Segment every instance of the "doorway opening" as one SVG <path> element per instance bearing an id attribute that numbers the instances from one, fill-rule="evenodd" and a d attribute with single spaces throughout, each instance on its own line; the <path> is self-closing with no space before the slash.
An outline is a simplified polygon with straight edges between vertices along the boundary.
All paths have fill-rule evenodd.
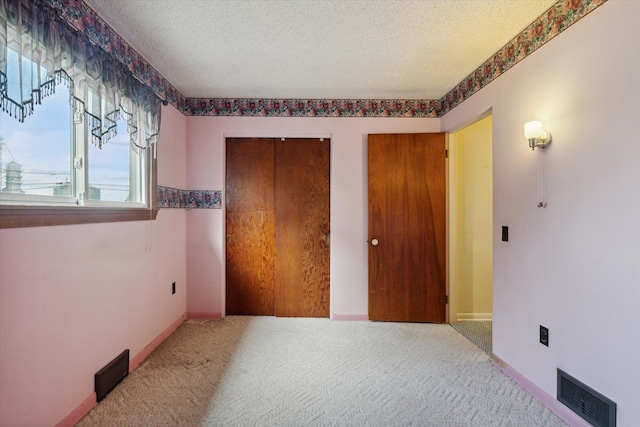
<path id="1" fill-rule="evenodd" d="M 492 318 L 493 248 L 493 208 L 492 117 L 490 114 L 464 128 L 449 135 L 449 195 L 450 199 L 449 212 L 449 269 L 450 323 L 459 332 L 468 338 L 486 352 L 491 353 Z"/>

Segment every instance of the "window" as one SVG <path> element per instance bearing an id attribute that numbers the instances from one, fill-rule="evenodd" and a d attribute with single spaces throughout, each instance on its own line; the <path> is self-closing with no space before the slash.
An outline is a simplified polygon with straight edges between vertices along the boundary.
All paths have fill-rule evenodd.
<path id="1" fill-rule="evenodd" d="M 101 222 L 107 220 L 149 219 L 150 200 L 155 187 L 150 188 L 147 163 L 148 151 L 134 147 L 130 144 L 126 121 L 120 117 L 116 123 L 116 133 L 108 142 L 99 148 L 89 142 L 86 119 L 77 124 L 73 120 L 69 97 L 69 89 L 62 85 L 58 85 L 55 93 L 45 98 L 33 117 L 27 117 L 23 124 L 11 117 L 0 115 L 0 196 L 2 227 L 42 225 L 65 223 Z M 52 209 L 55 206 L 75 209 Z M 95 215 L 103 207 L 101 216 Z M 40 210 L 34 208 L 47 206 Z M 132 209 L 141 211 L 136 214 Z M 156 211 L 151 214 L 155 219 Z"/>
<path id="2" fill-rule="evenodd" d="M 72 152 L 71 121 L 68 90 L 59 90 L 56 94 L 47 98 L 38 112 L 38 120 L 29 116 L 24 123 L 4 115 L 0 115 L 0 159 L 1 165 L 0 190 L 0 199 L 1 203 L 16 202 L 39 201 L 44 204 L 47 198 L 62 196 L 68 198 L 73 196 L 70 185 L 72 178 L 71 160 Z"/>
<path id="3" fill-rule="evenodd" d="M 152 91 L 134 78 L 128 70 L 69 26 L 44 2 L 34 3 L 20 13 L 25 4 L 18 2 L 9 4 L 1 3 L 0 18 L 0 46 L 7 50 L 0 52 L 0 99 L 2 106 L 0 113 L 0 228 L 31 226 L 154 219 L 157 213 L 155 182 L 155 142 L 158 136 L 160 102 Z"/>
<path id="4" fill-rule="evenodd" d="M 68 89 L 61 85 L 56 93 L 46 98 L 37 113 L 38 117 L 27 117 L 24 123 L 0 116 L 0 161 L 1 165 L 0 190 L 0 202 L 14 204 L 58 205 L 62 204 L 99 206 L 146 206 L 146 183 L 145 168 L 146 154 L 143 150 L 131 148 L 126 120 L 117 120 L 116 133 L 101 149 L 87 142 L 85 124 L 73 124 Z"/>
<path id="5" fill-rule="evenodd" d="M 23 124 L 12 118 L 0 115 L 0 205 L 0 219 L 3 227 L 46 225 L 142 219 L 154 218 L 158 210 L 149 211 L 155 187 L 149 187 L 150 178 L 146 150 L 132 149 L 125 120 L 117 120 L 117 134 L 100 149 L 87 141 L 85 122 L 76 125 L 72 119 L 68 90 L 62 85 L 54 95 L 47 97 L 38 111 L 38 118 L 28 117 Z"/>

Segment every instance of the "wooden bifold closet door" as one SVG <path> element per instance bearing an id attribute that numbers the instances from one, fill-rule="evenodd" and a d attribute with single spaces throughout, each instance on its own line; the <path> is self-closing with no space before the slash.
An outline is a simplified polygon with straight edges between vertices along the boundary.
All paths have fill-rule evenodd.
<path id="1" fill-rule="evenodd" d="M 226 145 L 226 314 L 271 315 L 293 317 L 329 317 L 329 139 L 271 138 L 228 138 Z"/>

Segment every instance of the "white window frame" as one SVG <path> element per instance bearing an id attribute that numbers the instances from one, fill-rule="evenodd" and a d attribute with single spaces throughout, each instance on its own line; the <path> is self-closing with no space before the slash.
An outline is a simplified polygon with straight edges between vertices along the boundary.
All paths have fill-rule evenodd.
<path id="1" fill-rule="evenodd" d="M 53 196 L 11 193 L 0 193 L 0 228 L 30 227 L 37 226 L 78 224 L 144 220 L 155 220 L 158 210 L 157 206 L 156 181 L 157 162 L 155 156 L 155 146 L 144 149 L 138 154 L 130 150 L 130 181 L 130 190 L 142 193 L 142 202 L 122 202 L 90 200 L 87 189 L 89 184 L 88 172 L 91 165 L 87 161 L 89 135 L 87 120 L 74 120 L 70 106 L 70 168 L 72 196 Z M 132 184 L 132 173 L 137 174 L 136 183 Z"/>

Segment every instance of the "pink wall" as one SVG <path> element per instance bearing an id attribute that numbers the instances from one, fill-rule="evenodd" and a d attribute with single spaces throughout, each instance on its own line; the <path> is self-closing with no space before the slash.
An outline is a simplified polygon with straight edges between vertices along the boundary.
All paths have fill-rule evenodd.
<path id="1" fill-rule="evenodd" d="M 493 109 L 494 221 L 494 353 L 547 394 L 555 396 L 555 370 L 558 366 L 618 402 L 618 426 L 632 426 L 640 417 L 635 386 L 640 382 L 637 304 L 640 300 L 640 198 L 640 146 L 636 143 L 640 105 L 640 50 L 635 28 L 640 17 L 640 2 L 611 0 L 440 119 L 183 117 L 171 107 L 163 109 L 162 139 L 159 145 L 159 184 L 183 189 L 224 190 L 224 136 L 322 136 L 331 138 L 331 316 L 335 319 L 367 317 L 367 288 L 366 133 L 454 131 Z M 187 311 L 212 316 L 224 314 L 224 210 L 162 209 L 154 223 L 140 222 L 0 230 L 0 425 L 53 425 L 93 394 L 93 374 L 126 347 L 136 355 Z M 543 120 L 555 138 L 547 152 L 530 152 L 522 135 L 522 123 L 535 118 Z M 536 161 L 541 154 L 548 165 L 549 207 L 536 209 Z M 538 324 L 549 326 L 551 346 L 547 348 L 537 343 Z M 510 226 L 510 243 L 499 241 L 500 225 Z M 169 284 L 178 283 L 178 293 L 172 297 Z"/>
<path id="2" fill-rule="evenodd" d="M 128 347 L 133 358 L 186 312 L 186 214 L 183 210 L 160 210 L 156 222 L 145 221 L 101 224 L 11 229 L 0 230 L 0 426 L 51 426 L 58 422 L 93 394 L 95 372 Z M 162 135 L 159 144 L 159 184 L 183 187 L 186 181 L 185 151 L 186 119 L 171 107 L 163 110 Z M 177 295 L 171 295 L 171 284 L 177 282 Z"/>
<path id="3" fill-rule="evenodd" d="M 254 118 L 232 117 L 189 117 L 187 121 L 188 133 L 188 188 L 225 190 L 224 146 L 225 136 L 258 136 L 281 137 L 311 136 L 331 138 L 331 268 L 331 315 L 333 319 L 350 318 L 367 318 L 367 253 L 366 146 L 366 135 L 370 133 L 439 132 L 439 119 L 371 118 Z M 224 210 L 189 211 L 187 216 L 188 312 L 224 314 Z"/>
<path id="4" fill-rule="evenodd" d="M 640 146 L 637 141 L 640 100 L 640 46 L 636 27 L 640 19 L 640 1 L 609 1 L 442 118 L 443 131 L 453 131 L 469 123 L 491 108 L 493 116 L 494 214 L 494 303 L 493 349 L 496 355 L 551 396 L 556 396 L 556 368 L 561 368 L 618 403 L 618 426 L 636 426 L 640 417 L 637 386 L 640 381 L 640 317 L 636 315 L 640 301 Z M 523 135 L 523 123 L 539 118 L 553 134 L 553 143 L 547 150 L 531 152 Z M 537 163 L 540 159 L 547 164 L 548 204 L 546 209 L 537 209 Z M 550 344 L 548 348 L 538 343 L 538 327 L 541 323 L 550 329 Z M 501 225 L 510 226 L 510 242 L 500 241 Z"/>
<path id="5" fill-rule="evenodd" d="M 170 106 L 162 108 L 161 129 L 161 140 L 158 145 L 158 185 L 171 187 L 181 189 L 187 189 L 186 159 L 187 155 L 186 145 L 187 137 L 186 118 L 174 108 Z"/>

